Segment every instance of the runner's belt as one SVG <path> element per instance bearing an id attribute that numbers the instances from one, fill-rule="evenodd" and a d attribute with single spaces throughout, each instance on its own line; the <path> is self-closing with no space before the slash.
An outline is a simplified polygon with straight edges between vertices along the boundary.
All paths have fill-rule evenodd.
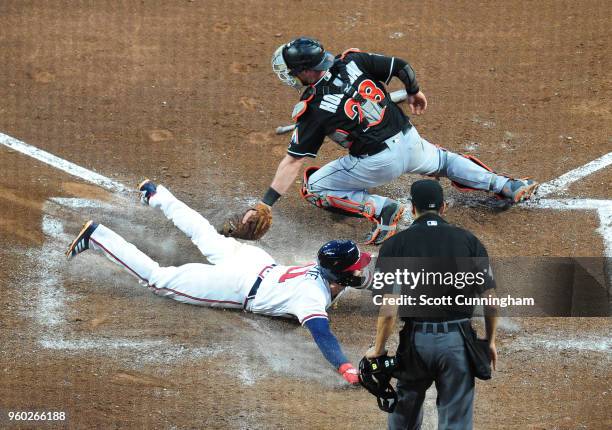
<path id="1" fill-rule="evenodd" d="M 250 290 L 244 302 L 243 309 L 246 309 L 248 302 L 253 299 L 256 295 L 259 288 L 263 280 L 269 271 L 271 269 L 277 265 L 272 263 L 272 265 L 268 265 L 263 268 L 258 275 L 256 280 Z"/>

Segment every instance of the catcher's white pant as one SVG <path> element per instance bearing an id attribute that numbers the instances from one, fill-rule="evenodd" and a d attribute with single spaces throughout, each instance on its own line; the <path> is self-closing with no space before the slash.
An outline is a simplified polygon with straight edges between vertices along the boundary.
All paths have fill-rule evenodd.
<path id="1" fill-rule="evenodd" d="M 444 176 L 455 182 L 474 188 L 499 193 L 509 178 L 491 172 L 460 155 L 437 147 L 421 137 L 414 126 L 407 133 L 401 132 L 385 141 L 388 149 L 372 156 L 361 158 L 350 155 L 346 155 L 327 164 L 312 174 L 308 182 L 308 189 L 315 194 L 328 195 L 361 203 L 373 203 L 378 217 L 387 197 L 367 193 L 367 189 L 387 183 L 405 173 L 413 173 Z"/>
<path id="2" fill-rule="evenodd" d="M 239 242 L 232 238 L 227 238 L 219 234 L 209 222 L 198 213 L 177 199 L 164 186 L 158 185 L 156 194 L 149 201 L 150 206 L 161 208 L 165 215 L 184 233 L 188 236 L 212 265 L 195 263 L 174 267 L 162 267 L 134 246 L 107 227 L 100 224 L 90 237 L 90 247 L 101 251 L 112 261 L 124 267 L 157 294 L 183 302 L 199 305 L 218 307 L 241 308 L 261 269 L 266 266 L 274 263 L 274 259 L 265 251 L 257 247 Z"/>

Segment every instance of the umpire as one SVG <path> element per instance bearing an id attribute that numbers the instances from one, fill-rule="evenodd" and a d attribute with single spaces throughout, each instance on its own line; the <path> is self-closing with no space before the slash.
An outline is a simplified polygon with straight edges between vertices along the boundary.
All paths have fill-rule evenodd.
<path id="1" fill-rule="evenodd" d="M 404 323 L 397 352 L 399 371 L 394 374 L 398 379 L 397 389 L 398 401 L 388 420 L 388 429 L 421 429 L 423 414 L 423 404 L 427 390 L 434 381 L 437 389 L 438 429 L 467 429 L 473 428 L 473 411 L 475 376 L 485 379 L 490 378 L 490 365 L 495 369 L 497 354 L 495 343 L 497 320 L 497 309 L 495 305 L 484 306 L 486 333 L 486 341 L 477 339 L 470 323 L 474 306 L 456 305 L 459 297 L 494 297 L 494 283 L 485 247 L 472 233 L 446 222 L 442 216 L 446 209 L 441 186 L 434 180 L 419 180 L 411 186 L 413 225 L 383 243 L 376 266 L 380 269 L 388 261 L 400 262 L 415 273 L 436 272 L 450 276 L 466 270 L 466 260 L 471 261 L 469 271 L 480 272 L 483 282 L 479 285 L 437 284 L 426 288 L 420 285 L 409 289 L 416 299 L 424 295 L 434 296 L 440 304 L 419 307 L 402 306 L 400 315 Z M 381 308 L 378 320 L 375 345 L 366 352 L 367 359 L 386 355 L 386 343 L 395 326 L 399 306 L 385 303 Z M 483 377 L 478 370 L 483 368 L 483 362 L 489 373 Z M 393 294 L 384 294 L 384 298 L 398 298 L 396 289 Z M 480 349 L 480 364 L 474 354 L 474 348 Z"/>

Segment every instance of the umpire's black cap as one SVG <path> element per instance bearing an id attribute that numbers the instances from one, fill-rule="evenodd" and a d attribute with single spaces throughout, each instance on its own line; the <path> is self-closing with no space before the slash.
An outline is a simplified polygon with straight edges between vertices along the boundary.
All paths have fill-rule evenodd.
<path id="1" fill-rule="evenodd" d="M 411 195 L 412 205 L 420 212 L 431 210 L 438 210 L 442 207 L 444 200 L 443 191 L 438 181 L 426 179 L 414 182 L 411 187 Z"/>

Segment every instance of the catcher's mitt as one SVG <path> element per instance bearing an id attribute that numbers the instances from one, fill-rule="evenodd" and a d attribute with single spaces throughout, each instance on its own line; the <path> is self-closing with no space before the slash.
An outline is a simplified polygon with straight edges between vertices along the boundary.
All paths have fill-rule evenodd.
<path id="1" fill-rule="evenodd" d="M 248 240 L 257 240 L 264 236 L 269 229 L 272 223 L 272 214 L 271 207 L 260 201 L 254 208 L 251 208 L 241 214 L 234 214 L 225 221 L 219 232 L 221 234 L 227 237 L 231 237 Z M 242 222 L 244 215 L 253 209 L 255 213 L 251 215 L 246 223 Z"/>

